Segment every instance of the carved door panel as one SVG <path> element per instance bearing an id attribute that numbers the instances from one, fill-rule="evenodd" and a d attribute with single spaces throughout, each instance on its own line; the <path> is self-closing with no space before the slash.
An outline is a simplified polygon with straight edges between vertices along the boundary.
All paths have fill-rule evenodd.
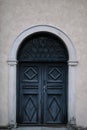
<path id="1" fill-rule="evenodd" d="M 19 85 L 18 89 L 17 106 L 17 122 L 20 124 L 53 124 L 66 123 L 67 119 L 67 92 L 66 94 L 67 86 L 67 65 L 63 63 L 64 64 L 58 63 L 60 64 L 44 63 L 21 63 L 18 68 L 19 68 L 18 75 L 19 80 L 18 85 Z"/>
<path id="2" fill-rule="evenodd" d="M 67 121 L 67 65 L 63 63 L 64 64 L 58 63 L 60 64 L 47 64 L 45 67 L 44 76 L 45 84 L 44 88 L 45 86 L 44 101 L 44 123 L 47 124 L 65 124 Z"/>
<path id="3" fill-rule="evenodd" d="M 21 64 L 19 67 L 19 88 L 18 99 L 19 99 L 17 104 L 18 106 L 18 113 L 17 122 L 20 124 L 40 124 L 41 120 L 41 104 L 40 106 L 41 94 L 41 68 L 39 64 L 22 63 Z"/>

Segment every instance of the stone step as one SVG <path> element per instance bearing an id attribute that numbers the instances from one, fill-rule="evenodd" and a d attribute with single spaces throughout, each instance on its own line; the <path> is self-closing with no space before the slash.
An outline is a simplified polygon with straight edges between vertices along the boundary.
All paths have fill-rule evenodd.
<path id="1" fill-rule="evenodd" d="M 14 128 L 11 130 L 69 130 L 65 127 L 19 127 L 18 128 Z"/>

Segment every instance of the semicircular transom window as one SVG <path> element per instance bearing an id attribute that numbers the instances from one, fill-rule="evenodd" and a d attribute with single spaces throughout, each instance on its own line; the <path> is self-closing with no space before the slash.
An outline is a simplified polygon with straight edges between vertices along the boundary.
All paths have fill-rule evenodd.
<path id="1" fill-rule="evenodd" d="M 36 62 L 34 61 L 38 62 L 36 61 L 40 62 L 42 61 L 43 62 L 51 62 L 55 61 L 56 62 L 61 61 L 59 62 L 64 61 L 68 61 L 68 53 L 64 43 L 61 39 L 53 34 L 45 32 L 41 32 L 33 34 L 25 39 L 24 40 L 21 45 L 18 52 L 17 59 L 19 61 L 30 61 L 34 62 L 32 61 Z"/>

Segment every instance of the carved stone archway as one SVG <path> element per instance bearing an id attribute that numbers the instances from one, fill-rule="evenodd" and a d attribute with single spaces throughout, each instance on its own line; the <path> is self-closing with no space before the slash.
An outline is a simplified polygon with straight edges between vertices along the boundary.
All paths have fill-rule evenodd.
<path id="1" fill-rule="evenodd" d="M 68 122 L 73 123 L 75 123 L 75 117 L 76 119 L 75 110 L 75 100 L 76 84 L 76 68 L 78 61 L 77 63 L 76 51 L 73 44 L 68 36 L 63 32 L 61 30 L 51 26 L 45 25 L 37 25 L 39 26 L 35 26 L 28 29 L 22 32 L 15 40 L 10 51 L 8 60 L 9 70 L 9 109 L 8 107 L 9 111 L 9 125 L 14 125 L 15 127 L 16 123 L 16 73 L 17 57 L 17 53 L 20 46 L 23 40 L 30 35 L 34 33 L 45 31 L 43 32 L 49 32 L 57 36 L 62 39 L 68 51 L 69 56 L 68 67 L 69 71 L 68 69 Z"/>

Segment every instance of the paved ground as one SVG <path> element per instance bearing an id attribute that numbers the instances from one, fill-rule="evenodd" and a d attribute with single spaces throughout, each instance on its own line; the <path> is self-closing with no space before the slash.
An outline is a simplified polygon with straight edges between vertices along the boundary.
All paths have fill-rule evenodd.
<path id="1" fill-rule="evenodd" d="M 0 128 L 0 130 L 87 130 L 87 128 L 81 128 L 83 127 L 75 128 L 77 127 L 70 128 L 72 127 L 64 128 L 59 127 L 61 128 L 49 127 L 21 127 L 19 128 L 8 129 L 4 128 L 5 129 Z"/>

